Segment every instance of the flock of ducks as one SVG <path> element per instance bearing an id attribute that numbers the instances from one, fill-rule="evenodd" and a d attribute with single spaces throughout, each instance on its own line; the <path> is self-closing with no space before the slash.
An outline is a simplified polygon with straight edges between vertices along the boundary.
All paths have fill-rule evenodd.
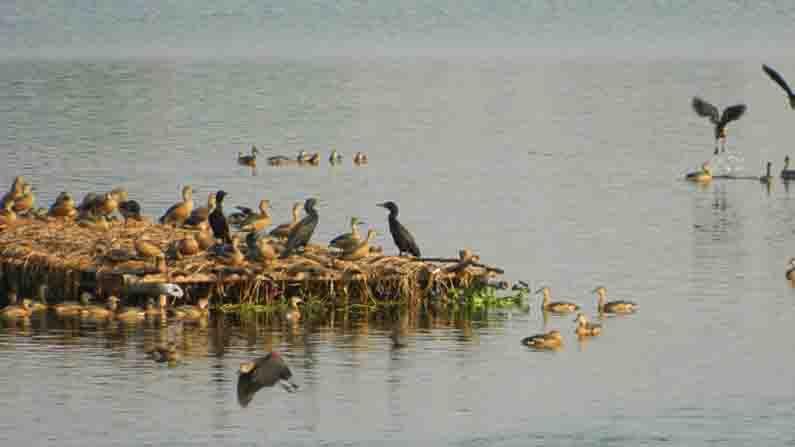
<path id="1" fill-rule="evenodd" d="M 635 302 L 621 300 L 613 301 L 607 301 L 607 289 L 600 285 L 591 292 L 597 294 L 597 309 L 600 317 L 606 314 L 620 315 L 636 313 L 638 306 Z M 544 333 L 522 338 L 521 344 L 537 350 L 557 350 L 563 347 L 563 338 L 559 330 L 554 329 Z M 572 302 L 560 301 L 550 301 L 550 289 L 546 287 L 541 287 L 534 294 L 542 294 L 541 308 L 543 312 L 561 315 L 569 314 L 580 310 L 580 306 Z M 576 325 L 574 333 L 580 338 L 599 336 L 602 332 L 602 325 L 591 322 L 585 314 L 579 313 L 574 321 Z"/>
<path id="2" fill-rule="evenodd" d="M 266 162 L 271 166 L 318 166 L 320 163 L 320 153 L 316 152 L 311 154 L 301 149 L 295 158 L 280 155 L 268 157 Z M 260 152 L 256 146 L 252 145 L 249 155 L 238 151 L 238 163 L 246 166 L 253 167 L 257 167 L 257 158 Z M 362 152 L 356 152 L 353 158 L 354 164 L 358 166 L 366 165 L 368 162 L 368 156 Z M 335 148 L 330 154 L 328 160 L 331 165 L 337 165 L 342 163 L 343 157 Z"/>
<path id="3" fill-rule="evenodd" d="M 743 116 L 747 109 L 747 105 L 741 104 L 733 105 L 726 108 L 721 113 L 717 107 L 695 96 L 692 101 L 692 106 L 697 115 L 708 118 L 714 127 L 715 144 L 714 155 L 725 152 L 726 134 L 726 127 L 730 122 L 738 120 Z M 795 96 L 788 84 L 778 72 L 767 65 L 763 65 L 762 69 L 786 94 L 791 108 L 795 110 Z M 692 182 L 703 183 L 710 182 L 713 178 L 713 173 L 708 162 L 704 162 L 699 170 L 686 174 L 685 179 Z M 780 173 L 780 178 L 785 181 L 795 180 L 795 170 L 789 168 L 790 159 L 787 154 L 784 161 L 784 166 Z M 759 181 L 769 185 L 773 180 L 772 171 L 772 163 L 767 161 L 765 174 L 759 177 Z"/>

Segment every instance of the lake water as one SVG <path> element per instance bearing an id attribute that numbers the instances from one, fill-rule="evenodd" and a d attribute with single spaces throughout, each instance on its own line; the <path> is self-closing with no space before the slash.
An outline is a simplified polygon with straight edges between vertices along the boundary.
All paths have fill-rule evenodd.
<path id="1" fill-rule="evenodd" d="M 689 109 L 696 94 L 722 107 L 744 101 L 749 113 L 728 128 L 731 165 L 739 175 L 760 175 L 769 159 L 778 173 L 785 155 L 795 152 L 788 131 L 795 117 L 781 91 L 762 74 L 761 63 L 770 63 L 795 84 L 795 66 L 788 49 L 795 38 L 795 7 L 789 2 L 621 2 L 609 7 L 587 2 L 397 2 L 197 2 L 185 5 L 140 0 L 102 4 L 10 1 L 0 10 L 0 154 L 0 185 L 21 174 L 38 188 L 39 203 L 47 207 L 62 189 L 78 195 L 123 184 L 151 216 L 178 200 L 181 185 L 192 184 L 200 200 L 220 187 L 229 192 L 228 205 L 254 205 L 259 198 L 270 198 L 277 221 L 287 221 L 291 204 L 311 195 L 323 200 L 316 240 L 326 240 L 345 230 L 348 216 L 357 215 L 381 232 L 376 241 L 392 252 L 381 201 L 394 200 L 426 255 L 450 256 L 469 246 L 487 263 L 506 268 L 506 279 L 551 286 L 553 296 L 578 301 L 589 315 L 595 312 L 594 286 L 607 285 L 610 298 L 636 300 L 642 308 L 635 316 L 605 319 L 603 336 L 581 344 L 574 338 L 572 316 L 543 319 L 535 297 L 530 308 L 495 311 L 469 319 L 429 315 L 408 321 L 408 347 L 394 351 L 388 338 L 390 322 L 306 322 L 296 327 L 213 318 L 205 325 L 187 325 L 176 336 L 185 361 L 174 369 L 147 360 L 143 351 L 170 331 L 162 327 L 78 324 L 47 318 L 1 327 L 0 444 L 73 445 L 511 445 L 795 445 L 795 392 L 792 326 L 795 322 L 795 291 L 783 277 L 792 247 L 795 194 L 777 180 L 769 190 L 755 180 L 717 180 L 703 187 L 683 182 L 682 176 L 712 157 L 712 128 Z M 235 391 L 238 364 L 272 349 L 282 351 L 301 389 L 291 395 L 278 388 L 262 390 L 247 408 L 238 407 Z M 236 166 L 235 157 L 254 142 L 268 155 L 339 149 L 347 158 L 341 166 L 298 169 Z M 565 349 L 552 353 L 531 352 L 518 343 L 522 337 L 556 327 L 564 333 Z M 352 167 L 351 156 L 359 149 L 370 154 L 367 168 Z"/>

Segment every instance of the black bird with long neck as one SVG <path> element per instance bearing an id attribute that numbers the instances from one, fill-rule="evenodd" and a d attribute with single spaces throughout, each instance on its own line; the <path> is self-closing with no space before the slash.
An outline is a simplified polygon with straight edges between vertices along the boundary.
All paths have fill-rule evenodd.
<path id="1" fill-rule="evenodd" d="M 420 257 L 421 253 L 419 248 L 410 232 L 398 221 L 398 206 L 391 201 L 376 205 L 387 209 L 389 211 L 388 222 L 391 235 L 395 244 L 399 250 L 399 255 L 402 255 L 404 252 L 409 253 L 416 257 Z"/>
<path id="2" fill-rule="evenodd" d="M 747 106 L 743 104 L 733 105 L 725 108 L 721 115 L 719 109 L 715 106 L 698 97 L 694 97 L 692 101 L 692 106 L 697 115 L 709 118 L 710 122 L 714 125 L 715 137 L 715 148 L 714 153 L 716 156 L 719 152 L 717 143 L 721 143 L 721 152 L 725 152 L 726 133 L 725 129 L 728 123 L 739 119 L 747 111 Z"/>
<path id="3" fill-rule="evenodd" d="M 216 200 L 215 207 L 208 218 L 210 226 L 213 232 L 214 238 L 221 239 L 226 244 L 231 243 L 231 238 L 229 225 L 223 211 L 223 201 L 227 194 L 224 190 L 219 190 L 216 194 Z"/>
<path id="4" fill-rule="evenodd" d="M 289 257 L 293 252 L 299 248 L 304 247 L 308 244 L 319 221 L 319 216 L 315 208 L 318 200 L 310 198 L 305 201 L 304 208 L 307 215 L 292 228 L 289 234 L 285 248 L 280 257 L 283 259 Z"/>

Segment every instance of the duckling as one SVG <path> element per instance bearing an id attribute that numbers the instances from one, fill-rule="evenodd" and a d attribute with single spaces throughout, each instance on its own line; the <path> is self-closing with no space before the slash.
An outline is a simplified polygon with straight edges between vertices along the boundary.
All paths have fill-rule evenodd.
<path id="1" fill-rule="evenodd" d="M 300 212 L 302 204 L 299 202 L 293 203 L 292 212 L 292 222 L 282 224 L 273 229 L 269 234 L 274 237 L 286 239 L 289 235 L 292 229 L 297 225 L 300 220 Z"/>
<path id="2" fill-rule="evenodd" d="M 786 272 L 786 278 L 791 281 L 795 281 L 795 258 L 791 258 L 789 261 L 789 268 Z"/>
<path id="3" fill-rule="evenodd" d="M 356 165 L 363 165 L 368 163 L 368 160 L 367 155 L 361 152 L 357 152 L 354 157 L 353 160 Z"/>
<path id="4" fill-rule="evenodd" d="M 199 207 L 194 209 L 189 217 L 185 222 L 185 226 L 197 227 L 204 223 L 207 223 L 210 215 L 215 208 L 216 204 L 216 200 L 215 193 L 208 193 L 207 206 L 205 207 Z"/>
<path id="5" fill-rule="evenodd" d="M 21 195 L 17 197 L 14 201 L 13 209 L 15 213 L 19 214 L 23 214 L 27 212 L 32 209 L 35 203 L 35 196 L 34 191 L 32 186 L 26 183 L 23 187 L 23 191 Z"/>
<path id="6" fill-rule="evenodd" d="M 155 301 L 153 297 L 148 298 L 146 306 L 144 312 L 146 317 L 166 317 L 167 299 L 167 295 L 160 295 L 158 298 L 158 306 L 155 305 Z"/>
<path id="7" fill-rule="evenodd" d="M 579 310 L 579 306 L 573 303 L 560 301 L 561 302 L 550 302 L 550 291 L 549 287 L 542 287 L 535 292 L 534 294 L 543 293 L 542 309 L 549 312 L 556 313 L 568 313 L 573 312 Z"/>
<path id="8" fill-rule="evenodd" d="M 116 311 L 119 300 L 116 296 L 109 297 L 105 306 L 93 305 L 88 305 L 81 307 L 80 312 L 81 316 L 96 319 L 104 319 L 113 317 Z"/>
<path id="9" fill-rule="evenodd" d="M 301 313 L 298 307 L 298 303 L 303 303 L 303 299 L 296 297 L 291 297 L 289 300 L 289 309 L 285 313 L 285 319 L 292 322 L 296 322 L 301 319 Z"/>
<path id="10" fill-rule="evenodd" d="M 259 213 L 253 213 L 240 223 L 240 231 L 261 231 L 271 224 L 271 217 L 267 211 L 271 203 L 267 200 L 261 200 L 259 204 Z"/>
<path id="11" fill-rule="evenodd" d="M 192 256 L 198 254 L 200 250 L 200 247 L 198 242 L 193 236 L 189 235 L 177 242 L 177 250 L 180 255 L 185 256 Z"/>
<path id="12" fill-rule="evenodd" d="M 769 160 L 766 164 L 766 173 L 765 175 L 760 177 L 759 179 L 761 183 L 769 184 L 771 183 L 773 178 L 771 174 L 772 163 Z"/>
<path id="13" fill-rule="evenodd" d="M 125 226 L 127 225 L 129 220 L 131 219 L 139 222 L 143 220 L 141 213 L 141 206 L 137 201 L 133 200 L 126 200 L 119 203 L 118 206 L 119 213 L 121 214 L 124 219 Z"/>
<path id="14" fill-rule="evenodd" d="M 329 242 L 329 247 L 337 248 L 345 251 L 357 246 L 361 240 L 361 236 L 358 230 L 359 225 L 364 224 L 356 217 L 351 217 L 350 222 L 351 232 L 342 234 L 336 237 Z"/>
<path id="15" fill-rule="evenodd" d="M 14 205 L 14 201 L 6 201 L 4 207 L 0 212 L 0 228 L 6 227 L 15 223 L 17 219 L 17 215 L 13 209 Z"/>
<path id="16" fill-rule="evenodd" d="M 170 309 L 169 310 L 169 315 L 179 319 L 199 319 L 205 317 L 209 314 L 209 297 L 199 298 L 196 305 L 183 305 Z"/>
<path id="17" fill-rule="evenodd" d="M 256 158 L 259 152 L 255 145 L 252 145 L 250 155 L 243 155 L 240 151 L 238 154 L 238 163 L 245 166 L 256 167 Z"/>
<path id="18" fill-rule="evenodd" d="M 638 306 L 635 302 L 621 300 L 606 302 L 607 290 L 604 286 L 600 286 L 591 291 L 598 294 L 598 308 L 599 312 L 606 313 L 623 314 L 636 312 Z"/>
<path id="19" fill-rule="evenodd" d="M 159 247 L 145 239 L 145 236 L 142 236 L 135 240 L 134 245 L 137 255 L 147 260 L 164 256 L 163 251 Z"/>
<path id="20" fill-rule="evenodd" d="M 108 218 L 104 215 L 99 215 L 95 216 L 87 216 L 78 221 L 78 225 L 85 228 L 91 229 L 97 231 L 106 231 L 110 230 L 111 226 Z"/>
<path id="21" fill-rule="evenodd" d="M 31 307 L 31 299 L 23 299 L 21 305 L 12 304 L 7 306 L 0 310 L 0 316 L 7 319 L 24 318 L 30 316 L 32 312 Z M 13 203 L 12 201 L 7 203 Z"/>
<path id="22" fill-rule="evenodd" d="M 50 208 L 49 213 L 50 216 L 58 218 L 73 218 L 77 215 L 77 211 L 75 201 L 69 193 L 64 191 L 65 192 L 60 193 L 55 202 Z"/>
<path id="23" fill-rule="evenodd" d="M 342 155 L 338 153 L 336 149 L 333 149 L 329 157 L 329 161 L 331 165 L 337 164 L 342 162 Z"/>
<path id="24" fill-rule="evenodd" d="M 602 328 L 601 324 L 590 323 L 585 315 L 581 313 L 578 313 L 577 318 L 573 321 L 577 323 L 575 331 L 576 334 L 581 337 L 588 336 L 597 336 L 601 334 Z"/>
<path id="25" fill-rule="evenodd" d="M 180 358 L 177 348 L 177 346 L 174 342 L 170 342 L 167 346 L 155 346 L 152 350 L 147 352 L 147 355 L 153 360 L 160 363 L 167 363 L 172 364 L 178 362 Z"/>
<path id="26" fill-rule="evenodd" d="M 704 162 L 701 167 L 700 171 L 691 172 L 686 175 L 686 180 L 701 183 L 705 183 L 711 181 L 712 177 L 711 169 L 709 166 L 709 162 Z"/>
<path id="27" fill-rule="evenodd" d="M 10 189 L 3 197 L 0 201 L 0 205 L 4 208 L 7 202 L 13 202 L 23 194 L 24 188 L 26 184 L 24 180 L 21 176 L 17 176 L 12 183 Z"/>
<path id="28" fill-rule="evenodd" d="M 183 200 L 171 206 L 159 220 L 160 224 L 172 224 L 176 226 L 180 225 L 191 215 L 193 208 L 193 189 L 189 186 L 184 186 L 182 190 L 182 196 Z"/>
<path id="29" fill-rule="evenodd" d="M 539 334 L 528 337 L 521 340 L 521 343 L 526 346 L 537 349 L 547 349 L 552 350 L 562 348 L 562 337 L 560 331 L 556 330 L 551 330 L 548 332 L 543 334 Z"/>
<path id="30" fill-rule="evenodd" d="M 370 244 L 376 235 L 376 231 L 374 229 L 370 229 L 365 240 L 356 245 L 356 246 L 344 251 L 342 255 L 342 259 L 351 261 L 356 260 L 362 259 L 370 254 Z"/>
<path id="31" fill-rule="evenodd" d="M 785 157 L 784 163 L 784 167 L 781 172 L 780 175 L 783 180 L 791 180 L 795 179 L 795 170 L 789 169 L 790 158 L 787 154 Z"/>

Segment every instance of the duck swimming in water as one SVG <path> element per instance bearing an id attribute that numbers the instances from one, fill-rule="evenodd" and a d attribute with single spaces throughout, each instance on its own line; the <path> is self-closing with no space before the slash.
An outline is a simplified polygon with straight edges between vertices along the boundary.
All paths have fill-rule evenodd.
<path id="1" fill-rule="evenodd" d="M 762 66 L 764 72 L 777 84 L 783 89 L 787 96 L 789 104 L 791 109 L 795 110 L 795 96 L 790 88 L 787 83 L 779 73 L 772 68 L 766 65 Z"/>
<path id="2" fill-rule="evenodd" d="M 353 158 L 354 164 L 359 165 L 363 165 L 368 163 L 368 159 L 367 155 L 361 152 L 357 152 Z"/>
<path id="3" fill-rule="evenodd" d="M 551 330 L 546 333 L 531 336 L 522 339 L 521 343 L 526 346 L 537 349 L 546 349 L 550 350 L 559 349 L 562 345 L 562 336 L 559 330 Z"/>
<path id="4" fill-rule="evenodd" d="M 697 115 L 709 118 L 710 122 L 715 126 L 715 147 L 714 154 L 718 155 L 718 143 L 721 142 L 721 152 L 725 152 L 726 133 L 725 129 L 728 123 L 739 119 L 745 113 L 747 108 L 745 104 L 740 104 L 727 107 L 720 115 L 717 107 L 709 103 L 698 97 L 694 97 L 692 101 L 692 106 Z"/>
<path id="5" fill-rule="evenodd" d="M 606 313 L 621 314 L 634 313 L 637 309 L 638 305 L 635 302 L 619 300 L 607 302 L 606 300 L 607 296 L 607 289 L 603 286 L 599 286 L 592 291 L 598 294 L 598 300 L 597 307 L 600 313 Z"/>
<path id="6" fill-rule="evenodd" d="M 535 292 L 535 294 L 543 293 L 542 309 L 545 311 L 555 313 L 570 313 L 579 310 L 579 306 L 573 303 L 562 301 L 550 302 L 550 291 L 549 287 L 542 287 Z"/>
<path id="7" fill-rule="evenodd" d="M 176 343 L 171 342 L 166 346 L 156 346 L 151 350 L 147 352 L 147 355 L 153 360 L 159 363 L 174 363 L 178 362 L 180 358 Z"/>
<path id="8" fill-rule="evenodd" d="M 789 267 L 786 272 L 785 274 L 786 278 L 787 279 L 791 281 L 795 281 L 795 258 L 790 258 L 789 263 L 788 262 Z"/>
<path id="9" fill-rule="evenodd" d="M 259 152 L 255 145 L 252 145 L 250 152 L 250 155 L 244 155 L 239 152 L 238 155 L 238 163 L 245 166 L 256 167 L 256 159 Z"/>
<path id="10" fill-rule="evenodd" d="M 699 171 L 688 173 L 685 177 L 686 180 L 699 183 L 705 183 L 711 181 L 712 177 L 711 169 L 708 162 L 704 162 L 701 167 Z"/>
<path id="11" fill-rule="evenodd" d="M 773 178 L 771 174 L 772 164 L 769 160 L 766 164 L 766 174 L 760 177 L 759 179 L 761 183 L 771 184 Z"/>
<path id="12" fill-rule="evenodd" d="M 343 158 L 341 154 L 339 154 L 334 148 L 331 153 L 329 157 L 329 161 L 332 165 L 336 164 L 341 163 Z"/>
<path id="13" fill-rule="evenodd" d="M 576 326 L 575 332 L 578 336 L 582 337 L 589 336 L 597 336 L 601 334 L 602 328 L 601 324 L 590 323 L 585 315 L 581 313 L 579 313 L 574 321 L 577 323 L 577 328 Z"/>
<path id="14" fill-rule="evenodd" d="M 795 179 L 795 170 L 790 169 L 789 166 L 790 162 L 790 158 L 787 154 L 784 161 L 784 166 L 780 174 L 780 175 L 783 180 L 791 180 Z"/>
<path id="15" fill-rule="evenodd" d="M 21 304 L 11 304 L 1 309 L 0 310 L 0 316 L 7 319 L 24 318 L 28 317 L 32 314 L 31 303 L 31 299 L 23 299 Z"/>

